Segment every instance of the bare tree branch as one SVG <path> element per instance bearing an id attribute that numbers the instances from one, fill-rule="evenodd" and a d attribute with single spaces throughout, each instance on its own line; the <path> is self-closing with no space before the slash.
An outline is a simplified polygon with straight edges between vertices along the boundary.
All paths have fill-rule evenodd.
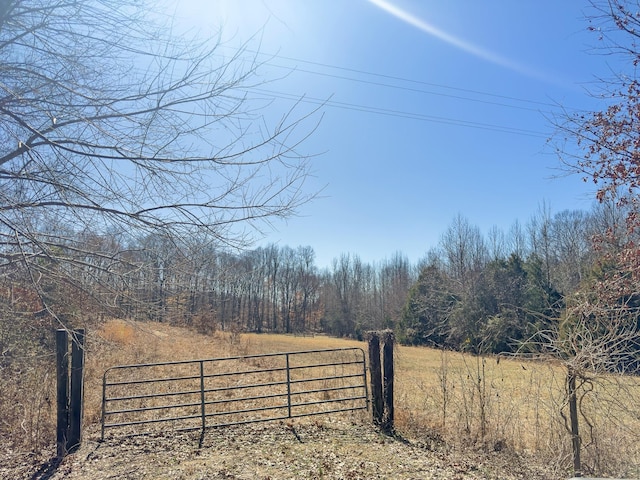
<path id="1" fill-rule="evenodd" d="M 84 230 L 97 235 L 126 231 L 129 236 L 157 234 L 184 239 L 201 231 L 224 245 L 243 246 L 272 218 L 289 216 L 314 196 L 303 188 L 309 172 L 308 158 L 298 149 L 318 125 L 317 111 L 301 112 L 300 102 L 280 111 L 274 105 L 252 97 L 252 89 L 261 84 L 256 58 L 241 48 L 230 57 L 220 54 L 220 43 L 174 35 L 170 26 L 158 22 L 163 16 L 151 13 L 151 5 L 137 0 L 57 0 L 5 0 L 0 7 L 0 256 L 8 265 L 18 262 L 28 269 L 43 270 L 40 260 L 54 261 L 59 276 L 64 272 L 63 264 L 91 266 L 77 255 L 120 261 L 120 255 L 99 251 L 89 252 L 80 239 Z"/>

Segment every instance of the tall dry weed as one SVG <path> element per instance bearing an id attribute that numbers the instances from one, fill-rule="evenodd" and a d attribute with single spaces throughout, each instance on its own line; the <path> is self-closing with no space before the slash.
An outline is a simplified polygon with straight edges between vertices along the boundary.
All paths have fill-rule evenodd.
<path id="1" fill-rule="evenodd" d="M 44 447 L 51 444 L 51 439 L 55 437 L 56 396 L 55 391 L 55 367 L 41 358 L 25 358 L 15 362 L 9 367 L 0 368 L 0 437 L 4 438 L 4 446 L 14 449 L 38 452 Z"/>
<path id="2" fill-rule="evenodd" d="M 124 345 L 129 345 L 133 343 L 135 339 L 135 332 L 134 328 L 131 324 L 121 320 L 113 320 L 104 324 L 101 329 L 100 335 L 104 340 Z"/>

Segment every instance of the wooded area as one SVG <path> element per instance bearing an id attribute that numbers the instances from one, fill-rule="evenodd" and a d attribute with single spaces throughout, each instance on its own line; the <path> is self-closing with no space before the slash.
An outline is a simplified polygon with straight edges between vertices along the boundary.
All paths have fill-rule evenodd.
<path id="1" fill-rule="evenodd" d="M 172 243 L 169 237 L 151 236 L 139 239 L 84 234 L 72 239 L 75 250 L 94 252 L 83 256 L 59 246 L 64 255 L 74 255 L 78 267 L 66 266 L 64 274 L 85 282 L 78 291 L 58 280 L 62 277 L 53 263 L 47 268 L 49 276 L 41 279 L 44 301 L 60 318 L 72 325 L 95 321 L 101 316 L 140 319 L 192 326 L 206 333 L 219 329 L 251 332 L 322 333 L 360 338 L 365 330 L 395 328 L 402 342 L 488 353 L 515 352 L 535 333 L 560 322 L 568 300 L 601 277 L 602 247 L 596 248 L 591 239 L 608 231 L 624 213 L 611 204 L 595 206 L 592 212 L 566 211 L 553 215 L 545 206 L 524 226 L 516 223 L 507 233 L 494 228 L 487 237 L 461 215 L 453 220 L 437 248 L 432 249 L 419 264 L 412 264 L 400 251 L 390 258 L 374 264 L 365 263 L 355 254 L 346 253 L 322 270 L 316 265 L 312 247 L 268 246 L 237 253 L 194 242 L 186 250 Z M 5 313 L 14 318 L 43 311 L 44 305 L 29 285 L 28 271 L 18 268 L 1 279 Z M 100 252 L 102 263 L 90 268 Z"/>

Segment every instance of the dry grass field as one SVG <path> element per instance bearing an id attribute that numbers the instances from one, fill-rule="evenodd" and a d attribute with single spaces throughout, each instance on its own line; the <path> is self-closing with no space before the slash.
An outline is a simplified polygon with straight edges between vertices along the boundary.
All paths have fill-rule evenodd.
<path id="1" fill-rule="evenodd" d="M 186 360 L 357 346 L 366 350 L 366 343 L 323 336 L 295 336 L 218 332 L 207 336 L 164 324 L 110 321 L 98 331 L 88 332 L 85 380 L 85 424 L 84 447 L 56 470 L 34 477 L 34 463 L 22 462 L 26 478 L 102 478 L 92 468 L 127 469 L 133 453 L 147 465 L 136 474 L 124 472 L 114 478 L 519 478 L 568 478 L 571 464 L 570 440 L 564 425 L 564 377 L 562 368 L 538 362 L 504 358 L 483 358 L 423 348 L 395 346 L 395 409 L 397 438 L 379 435 L 369 423 L 370 413 L 363 411 L 315 417 L 288 422 L 278 421 L 218 430 L 208 431 L 202 451 L 198 449 L 197 434 L 190 436 L 169 435 L 181 439 L 180 447 L 162 440 L 163 434 L 142 441 L 115 437 L 99 445 L 103 371 L 114 365 Z M 639 419 L 637 405 L 638 381 L 616 378 L 589 385 L 590 391 L 581 405 L 583 432 L 583 461 L 594 472 L 632 478 L 640 477 Z M 235 453 L 229 451 L 229 437 L 237 454 L 251 459 L 251 474 L 239 467 L 231 467 Z M 290 458 L 299 474 L 277 465 L 276 458 Z M 226 468 L 210 459 L 207 447 L 214 445 Z M 166 470 L 173 461 L 180 474 L 173 477 Z M 8 478 L 17 471 L 0 469 L 0 477 Z M 114 458 L 130 458 L 119 466 L 100 462 L 115 462 Z M 316 451 L 324 445 L 331 449 L 325 453 Z M 276 454 L 270 468 L 269 452 Z M 176 459 L 168 461 L 171 451 L 176 453 Z M 350 458 L 350 452 L 358 452 L 359 458 Z M 206 465 L 196 466 L 207 457 Z M 362 467 L 345 464 L 353 461 Z M 139 457 L 149 454 L 147 461 Z"/>

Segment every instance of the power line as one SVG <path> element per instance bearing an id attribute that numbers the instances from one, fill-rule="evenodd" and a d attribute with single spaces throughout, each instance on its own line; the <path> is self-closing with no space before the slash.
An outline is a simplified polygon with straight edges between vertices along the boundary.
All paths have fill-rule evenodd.
<path id="1" fill-rule="evenodd" d="M 540 112 L 540 109 L 536 108 L 509 104 L 487 100 L 478 99 L 474 98 L 437 92 L 429 91 L 421 89 L 389 84 L 373 81 L 354 78 L 338 75 L 295 68 L 293 72 L 300 72 L 355 82 L 371 85 L 411 92 L 456 99 L 504 107 L 530 111 Z M 289 67 L 272 64 L 268 64 L 275 67 L 288 69 Z M 543 104 L 547 105 L 551 104 Z"/>
<path id="2" fill-rule="evenodd" d="M 267 56 L 271 59 L 275 58 L 337 70 L 355 73 L 368 76 L 414 84 L 483 96 L 497 99 L 506 100 L 542 107 L 556 108 L 560 106 L 555 103 L 538 101 L 471 89 L 457 87 L 418 80 L 392 75 L 373 72 L 357 69 L 274 54 L 268 54 L 252 50 L 246 50 L 250 54 Z M 535 108 L 490 101 L 461 96 L 452 95 L 386 83 L 371 81 L 310 70 L 306 70 L 276 64 L 267 60 L 265 64 L 279 68 L 283 68 L 315 75 L 330 77 L 357 82 L 420 93 L 443 96 L 513 108 L 528 110 L 539 111 Z"/>
<path id="3" fill-rule="evenodd" d="M 560 108 L 558 104 L 527 99 L 470 89 L 455 87 L 392 75 L 378 73 L 274 54 L 267 54 L 252 50 L 244 50 L 254 55 L 267 56 L 270 60 L 279 59 L 378 78 L 432 87 L 481 96 L 488 99 L 439 92 L 379 81 L 358 78 L 313 70 L 301 69 L 296 66 L 288 67 L 268 60 L 263 63 L 276 68 L 288 69 L 292 72 L 298 72 L 348 81 L 428 95 L 432 95 L 502 107 L 534 112 L 544 115 L 554 115 L 550 110 L 544 111 L 537 107 Z M 429 115 L 393 109 L 387 109 L 371 106 L 309 97 L 265 90 L 260 90 L 265 94 L 275 98 L 300 101 L 317 105 L 325 105 L 329 107 L 415 120 L 494 131 L 547 139 L 551 134 L 528 129 Z M 516 102 L 523 105 L 507 103 L 501 100 Z"/>
<path id="4" fill-rule="evenodd" d="M 259 92 L 269 96 L 269 98 L 276 98 L 318 105 L 323 105 L 335 108 L 381 115 L 430 122 L 435 123 L 473 128 L 540 138 L 548 138 L 549 135 L 542 132 L 494 124 L 483 123 L 417 113 L 391 109 L 387 109 L 330 100 L 325 100 L 317 98 L 305 96 L 301 97 L 297 95 L 256 88 L 245 93 Z"/>

